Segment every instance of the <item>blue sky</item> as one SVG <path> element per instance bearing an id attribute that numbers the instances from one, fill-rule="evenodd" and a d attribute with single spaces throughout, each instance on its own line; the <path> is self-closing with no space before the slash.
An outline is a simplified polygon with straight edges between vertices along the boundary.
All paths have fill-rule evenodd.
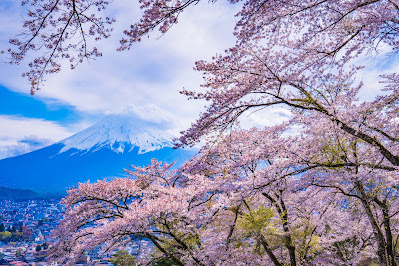
<path id="1" fill-rule="evenodd" d="M 156 33 L 134 46 L 132 50 L 120 53 L 116 51 L 122 31 L 127 28 L 140 16 L 137 1 L 119 0 L 112 3 L 107 11 L 117 19 L 112 37 L 103 42 L 95 44 L 105 55 L 100 59 L 79 65 L 75 71 L 64 68 L 60 74 L 48 76 L 42 89 L 33 96 L 29 95 L 30 87 L 26 79 L 21 77 L 21 73 L 27 70 L 28 58 L 22 64 L 17 66 L 4 63 L 7 59 L 4 55 L 0 57 L 0 159 L 21 154 L 51 144 L 69 136 L 93 124 L 108 114 L 120 112 L 128 108 L 142 118 L 165 125 L 168 133 L 176 136 L 178 132 L 188 127 L 204 108 L 204 102 L 189 101 L 177 92 L 182 89 L 201 90 L 202 75 L 193 70 L 195 60 L 208 59 L 234 45 L 235 40 L 232 33 L 236 19 L 234 15 L 239 11 L 239 6 L 230 4 L 226 1 L 217 1 L 215 5 L 204 1 L 183 13 L 179 19 L 180 23 L 172 28 L 168 33 L 161 37 Z M 0 0 L 0 50 L 6 50 L 9 46 L 8 40 L 21 31 L 23 10 L 16 0 Z M 360 78 L 369 86 L 363 92 L 364 98 L 375 96 L 375 87 L 379 86 L 377 77 L 381 70 L 396 71 L 395 66 L 385 59 L 384 64 L 372 63 L 361 73 Z M 267 115 L 261 112 L 255 113 L 249 117 L 254 125 L 268 125 L 279 119 L 285 119 L 288 111 L 278 108 Z"/>
<path id="2" fill-rule="evenodd" d="M 55 121 L 61 124 L 66 125 L 73 123 L 77 120 L 82 119 L 82 114 L 75 109 L 74 106 L 68 105 L 56 99 L 46 98 L 47 97 L 34 96 L 34 97 L 29 94 L 19 92 L 15 92 L 3 86 L 0 86 L 0 114 L 4 115 L 24 117 L 27 118 L 34 118 Z"/>

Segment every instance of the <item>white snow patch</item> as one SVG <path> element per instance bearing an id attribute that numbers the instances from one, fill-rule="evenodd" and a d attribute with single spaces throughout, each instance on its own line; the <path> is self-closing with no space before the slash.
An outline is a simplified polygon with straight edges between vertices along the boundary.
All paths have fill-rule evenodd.
<path id="1" fill-rule="evenodd" d="M 92 149 L 96 151 L 103 148 L 108 148 L 118 153 L 122 153 L 127 149 L 132 150 L 136 147 L 140 147 L 138 153 L 140 154 L 160 149 L 164 147 L 173 147 L 172 137 L 158 129 L 156 125 L 146 122 L 138 118 L 133 116 L 129 113 L 123 113 L 125 114 L 112 115 L 108 116 L 96 124 L 58 143 L 64 144 L 64 146 L 59 153 L 65 152 L 71 149 L 77 149 L 83 151 L 88 151 Z"/>

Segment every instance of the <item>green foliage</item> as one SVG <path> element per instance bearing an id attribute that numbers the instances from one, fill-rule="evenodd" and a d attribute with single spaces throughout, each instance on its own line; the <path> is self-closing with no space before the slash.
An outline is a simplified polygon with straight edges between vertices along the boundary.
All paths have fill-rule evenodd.
<path id="1" fill-rule="evenodd" d="M 163 257 L 161 258 L 160 258 L 155 261 L 154 261 L 152 265 L 157 266 L 172 266 L 179 265 L 177 264 L 172 260 L 168 257 Z"/>
<path id="2" fill-rule="evenodd" d="M 12 233 L 8 231 L 3 231 L 5 232 L 0 232 L 0 240 L 3 241 L 7 241 L 11 238 L 12 234 Z"/>
<path id="3" fill-rule="evenodd" d="M 251 232 L 260 232 L 266 228 L 270 223 L 270 219 L 275 216 L 275 213 L 273 209 L 261 206 L 256 210 L 252 210 L 247 214 L 243 215 L 240 220 L 239 225 L 242 228 Z"/>
<path id="4" fill-rule="evenodd" d="M 199 247 L 201 245 L 201 241 L 198 235 L 194 234 L 187 234 L 183 235 L 179 236 L 179 237 L 187 246 L 192 247 Z"/>
<path id="5" fill-rule="evenodd" d="M 310 262 L 312 261 L 315 254 L 322 252 L 322 250 L 319 244 L 320 237 L 314 233 L 315 226 L 310 224 L 303 224 L 302 226 L 298 226 L 292 229 L 292 233 L 291 237 L 296 244 L 296 251 L 301 261 L 306 264 L 311 264 Z"/>
<path id="6" fill-rule="evenodd" d="M 115 254 L 112 256 L 115 257 L 111 259 L 108 261 L 112 263 L 116 266 L 130 266 L 135 265 L 135 257 L 131 255 L 128 251 L 124 250 L 120 250 Z"/>
<path id="7" fill-rule="evenodd" d="M 0 241 L 3 242 L 17 241 L 21 241 L 23 238 L 23 233 L 19 232 L 15 232 L 5 231 L 4 232 L 0 232 Z"/>
<path id="8" fill-rule="evenodd" d="M 22 237 L 24 236 L 22 232 L 14 231 L 16 232 L 12 232 L 12 237 L 13 241 L 19 241 L 24 238 Z"/>
<path id="9" fill-rule="evenodd" d="M 3 222 L 0 224 L 0 232 L 4 232 L 5 230 L 5 226 Z"/>

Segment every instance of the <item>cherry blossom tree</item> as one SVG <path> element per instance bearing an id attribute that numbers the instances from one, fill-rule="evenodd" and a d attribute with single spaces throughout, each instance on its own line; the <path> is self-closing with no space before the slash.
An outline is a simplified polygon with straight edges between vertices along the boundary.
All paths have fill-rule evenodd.
<path id="1" fill-rule="evenodd" d="M 109 37 L 112 30 L 109 25 L 113 23 L 114 19 L 107 17 L 102 17 L 99 13 L 106 8 L 110 1 L 96 0 L 83 1 L 75 0 L 71 1 L 67 0 L 22 0 L 21 5 L 26 6 L 27 14 L 23 25 L 24 31 L 9 42 L 17 48 L 1 52 L 6 53 L 10 56 L 10 63 L 20 64 L 29 51 L 34 51 L 39 55 L 33 61 L 29 63 L 30 71 L 22 74 L 28 78 L 31 84 L 31 95 L 38 89 L 46 74 L 56 73 L 61 70 L 61 61 L 69 64 L 72 70 L 85 59 L 93 59 L 102 55 L 96 47 L 92 47 L 89 43 L 90 39 L 99 40 Z"/>
<path id="2" fill-rule="evenodd" d="M 279 141 L 280 130 L 272 129 L 265 133 L 262 154 L 249 154 L 250 149 L 257 145 L 252 141 L 258 134 L 238 132 L 234 147 L 226 147 L 226 142 L 217 145 L 218 149 L 204 149 L 202 153 L 188 163 L 178 172 L 168 171 L 171 165 L 163 165 L 155 161 L 151 166 L 144 168 L 136 167 L 136 172 L 130 172 L 136 179 L 117 179 L 108 182 L 102 181 L 92 184 L 81 184 L 79 188 L 70 191 L 63 203 L 67 206 L 66 215 L 55 235 L 56 239 L 52 256 L 62 263 L 73 263 L 86 250 L 101 246 L 104 251 L 129 243 L 136 238 L 149 239 L 160 252 L 179 265 L 211 265 L 219 262 L 232 263 L 238 260 L 249 263 L 256 261 L 260 264 L 269 264 L 282 265 L 289 262 L 296 265 L 295 247 L 301 248 L 299 257 L 305 261 L 309 261 L 316 248 L 313 224 L 316 213 L 302 211 L 303 216 L 294 221 L 295 226 L 288 221 L 287 204 L 298 202 L 298 198 L 306 199 L 306 195 L 298 195 L 289 201 L 288 186 L 275 179 L 280 173 L 270 173 L 270 177 L 265 176 L 265 169 L 261 164 L 271 160 L 276 152 L 275 148 L 265 146 L 273 143 L 272 139 Z M 141 263 L 148 262 L 153 256 L 143 255 Z M 285 174 L 291 175 L 288 164 Z M 294 241 L 302 242 L 294 246 Z M 275 188 L 279 188 L 278 192 L 274 193 Z M 290 256 L 288 261 L 284 255 Z M 296 204 L 299 209 L 302 204 Z M 277 166 L 275 171 L 281 170 Z M 241 145 L 249 143 L 253 145 Z"/>
<path id="3" fill-rule="evenodd" d="M 200 153 L 177 171 L 171 171 L 169 165 L 155 161 L 148 167 L 135 167 L 136 171 L 130 173 L 134 178 L 116 179 L 112 181 L 99 181 L 93 184 L 85 183 L 70 191 L 64 202 L 67 207 L 66 216 L 55 233 L 56 238 L 51 257 L 62 263 L 73 263 L 84 251 L 98 247 L 105 251 L 126 245 L 134 241 L 150 240 L 153 244 L 149 249 L 140 251 L 139 263 L 147 263 L 164 255 L 179 265 L 212 265 L 218 263 L 233 263 L 239 261 L 248 264 L 255 263 L 269 265 L 330 265 L 378 260 L 381 256 L 386 261 L 387 245 L 383 246 L 383 255 L 379 254 L 380 237 L 387 243 L 397 244 L 391 236 L 398 236 L 395 214 L 398 210 L 395 190 L 386 179 L 386 172 L 393 171 L 380 164 L 373 164 L 364 158 L 358 165 L 342 158 L 340 149 L 346 144 L 343 139 L 339 139 L 342 146 L 336 145 L 335 130 L 327 131 L 322 134 L 316 134 L 312 127 L 304 128 L 302 134 L 315 134 L 319 147 L 310 144 L 315 140 L 307 136 L 282 136 L 287 130 L 287 124 L 261 130 L 257 129 L 233 131 L 222 139 L 205 146 Z M 353 169 L 363 168 L 386 171 L 383 176 L 365 171 L 367 176 L 351 173 Z M 389 218 L 383 212 L 383 208 L 377 209 L 378 201 L 384 201 Z M 372 226 L 378 224 L 379 232 Z M 391 225 L 382 229 L 381 224 Z"/>
<path id="4" fill-rule="evenodd" d="M 204 92 L 182 91 L 190 99 L 203 99 L 209 102 L 206 110 L 178 140 L 177 146 L 193 145 L 207 137 L 206 144 L 197 155 L 178 170 L 171 170 L 171 166 L 155 161 L 147 167 L 135 167 L 131 178 L 80 184 L 78 188 L 70 190 L 63 202 L 66 206 L 65 217 L 56 232 L 51 256 L 55 261 L 73 264 L 84 251 L 100 247 L 104 252 L 137 241 L 150 241 L 152 245 L 140 251 L 138 263 L 149 263 L 153 260 L 164 258 L 178 265 L 207 265 L 235 263 L 269 265 L 326 265 L 378 263 L 382 265 L 397 265 L 399 231 L 398 181 L 399 153 L 398 121 L 399 78 L 396 73 L 380 76 L 379 96 L 371 101 L 360 101 L 358 95 L 363 86 L 356 76 L 362 66 L 357 63 L 367 53 L 374 53 L 381 45 L 394 56 L 398 48 L 398 24 L 399 2 L 395 0 L 294 0 L 282 1 L 230 0 L 231 5 L 243 1 L 234 33 L 237 39 L 235 46 L 210 60 L 196 62 L 196 69 L 204 74 Z M 39 88 L 45 74 L 59 72 L 63 62 L 68 60 L 72 68 L 84 60 L 100 56 L 101 52 L 90 46 L 89 37 L 98 40 L 109 36 L 114 18 L 106 18 L 104 11 L 109 2 L 97 0 L 25 0 L 29 18 L 24 25 L 25 35 L 10 41 L 18 48 L 7 50 L 13 63 L 19 63 L 30 50 L 43 53 L 30 64 L 31 70 L 25 74 L 31 81 L 32 93 Z M 128 50 L 155 29 L 165 33 L 177 22 L 180 14 L 201 0 L 140 0 L 143 17 L 125 31 L 125 38 L 121 40 L 119 50 Z M 245 114 L 275 106 L 282 106 L 291 112 L 289 121 L 276 126 L 247 130 L 236 128 L 238 122 Z"/>
<path id="5" fill-rule="evenodd" d="M 384 164 L 384 157 L 371 149 L 360 140 L 346 133 L 327 119 L 323 125 L 323 119 L 315 120 L 315 117 L 308 117 L 301 121 L 307 121 L 307 132 L 310 136 L 300 151 L 308 151 L 302 155 L 311 165 L 319 165 L 318 169 L 311 169 L 303 175 L 303 182 L 308 178 L 309 185 L 328 189 L 333 192 L 341 194 L 346 197 L 348 202 L 352 202 L 358 206 L 358 210 L 368 222 L 368 227 L 373 236 L 372 240 L 376 246 L 378 258 L 383 265 L 396 265 L 394 258 L 396 253 L 395 249 L 396 241 L 391 235 L 397 234 L 397 226 L 390 225 L 398 211 L 397 200 L 397 168 Z M 307 152 L 316 150 L 322 151 L 316 157 Z M 330 167 L 337 167 L 341 169 L 332 171 Z M 323 132 L 320 132 L 321 128 L 325 128 Z M 317 121 L 318 125 L 313 124 Z"/>

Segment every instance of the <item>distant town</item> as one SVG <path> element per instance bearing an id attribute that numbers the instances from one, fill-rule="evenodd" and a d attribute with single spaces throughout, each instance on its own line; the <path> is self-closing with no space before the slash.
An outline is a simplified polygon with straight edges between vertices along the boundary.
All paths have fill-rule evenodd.
<path id="1" fill-rule="evenodd" d="M 63 206 L 55 199 L 49 199 L 45 200 L 28 200 L 24 201 L 6 200 L 0 200 L 0 266 L 4 265 L 23 266 L 27 265 L 38 266 L 45 266 L 50 265 L 47 261 L 46 257 L 49 247 L 51 230 L 55 229 L 62 216 Z M 92 251 L 83 256 L 77 265 L 94 265 L 99 266 L 114 265 L 112 262 L 112 253 L 99 256 L 96 251 Z"/>

